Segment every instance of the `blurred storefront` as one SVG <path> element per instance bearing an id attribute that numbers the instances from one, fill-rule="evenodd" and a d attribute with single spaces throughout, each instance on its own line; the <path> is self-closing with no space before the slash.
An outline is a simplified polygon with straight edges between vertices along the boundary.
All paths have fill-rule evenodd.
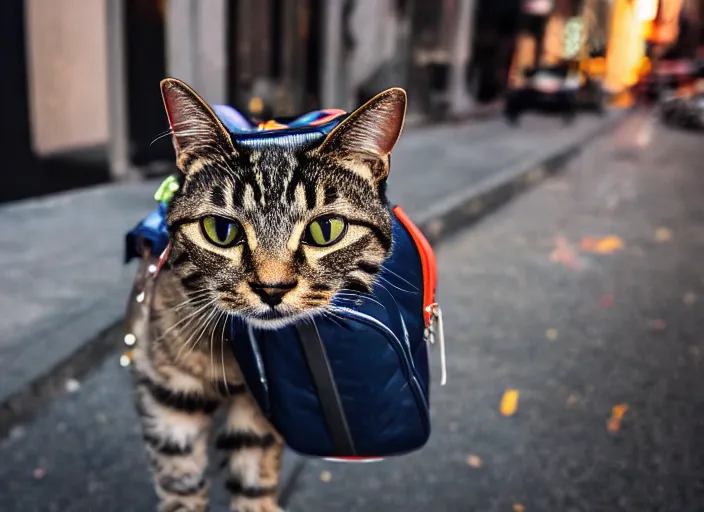
<path id="1" fill-rule="evenodd" d="M 6 78 L 2 83 L 3 97 L 13 99 L 3 121 L 5 137 L 0 142 L 0 149 L 19 173 L 4 180 L 0 202 L 111 180 L 138 179 L 172 170 L 173 146 L 164 131 L 167 127 L 157 83 L 165 76 L 177 76 L 193 86 L 210 103 L 229 103 L 257 119 L 292 116 L 315 108 L 332 106 L 349 109 L 387 87 L 402 86 L 409 90 L 411 117 L 464 112 L 473 106 L 467 83 L 476 0 L 60 0 L 6 0 L 0 3 L 3 48 L 10 48 L 0 58 Z"/>
<path id="2" fill-rule="evenodd" d="M 607 91 L 613 94 L 618 94 L 626 91 L 638 81 L 642 69 L 642 65 L 645 54 L 645 24 L 654 17 L 657 11 L 657 0 L 615 0 L 611 16 L 611 25 L 607 55 L 607 71 L 604 85 Z"/>
<path id="3" fill-rule="evenodd" d="M 564 62 L 578 62 L 588 64 L 587 60 L 603 58 L 606 50 L 606 43 L 610 20 L 610 0 L 525 0 L 522 5 L 519 33 L 513 58 L 509 80 L 511 87 L 521 87 L 524 82 L 523 70 L 539 66 L 554 66 Z"/>
<path id="4" fill-rule="evenodd" d="M 325 2 L 324 35 L 323 104 L 350 108 L 389 86 L 403 86 L 409 91 L 409 117 L 434 116 L 450 113 L 459 114 L 471 107 L 466 77 L 471 54 L 472 29 L 474 24 L 475 0 L 330 0 Z"/>
<path id="5" fill-rule="evenodd" d="M 660 63 L 667 53 L 679 43 L 686 48 L 675 57 L 695 57 L 698 35 L 698 8 L 683 9 L 689 0 L 616 0 L 612 14 L 611 30 L 607 60 L 607 76 L 606 87 L 613 93 L 619 94 L 623 103 L 627 104 L 632 101 L 629 91 L 643 77 L 645 72 L 652 69 L 657 74 L 662 71 Z M 687 26 L 688 22 L 695 25 L 694 30 Z M 691 35 L 694 41 L 688 41 Z M 683 24 L 686 29 L 683 34 Z M 684 65 L 689 65 L 685 60 Z"/>
<path id="6" fill-rule="evenodd" d="M 645 64 L 656 55 L 662 55 L 665 49 L 671 49 L 681 38 L 683 5 L 688 5 L 689 0 L 524 0 L 521 5 L 519 26 L 509 79 L 510 87 L 521 87 L 523 83 L 523 71 L 534 66 L 550 66 L 571 61 L 580 61 L 580 69 L 588 69 L 581 64 L 588 60 L 590 65 L 598 63 L 604 74 L 603 85 L 605 90 L 614 95 L 627 91 L 637 82 L 642 75 Z M 693 41 L 699 38 L 698 8 L 690 7 L 688 21 L 693 28 L 688 31 Z M 696 48 L 696 43 L 688 45 Z"/>
<path id="7" fill-rule="evenodd" d="M 168 126 L 157 85 L 164 76 L 175 76 L 187 81 L 210 103 L 230 103 L 256 117 L 293 115 L 320 105 L 322 0 L 64 0 L 55 3 L 42 0 L 7 0 L 0 3 L 3 51 L 0 62 L 7 75 L 2 82 L 3 97 L 12 99 L 3 120 L 4 134 L 0 147 L 9 162 L 5 170 L 16 169 L 14 176 L 4 176 L 0 202 L 82 186 L 168 172 L 173 166 L 173 147 L 168 137 L 160 137 Z"/>
<path id="8" fill-rule="evenodd" d="M 558 61 L 579 48 L 602 57 L 608 45 L 606 86 L 613 93 L 628 88 L 637 78 L 646 43 L 694 55 L 701 30 L 699 0 L 60 0 L 4 0 L 0 5 L 2 53 L 0 63 L 6 75 L 0 86 L 4 98 L 11 98 L 2 119 L 4 136 L 0 148 L 7 161 L 0 201 L 113 180 L 137 178 L 172 170 L 173 152 L 157 83 L 165 76 L 175 76 L 188 82 L 210 103 L 229 103 L 258 119 L 287 116 L 322 107 L 351 108 L 389 86 L 403 86 L 409 91 L 409 119 L 459 115 L 472 110 L 474 103 L 496 99 L 525 67 Z"/>
<path id="9" fill-rule="evenodd" d="M 473 47 L 471 64 L 468 77 L 472 94 L 477 101 L 483 103 L 494 101 L 504 93 L 507 87 L 514 51 L 517 47 L 529 53 L 533 51 L 529 46 L 519 42 L 519 29 L 522 22 L 521 16 L 522 0 L 478 0 L 476 12 L 475 35 L 473 39 Z"/>

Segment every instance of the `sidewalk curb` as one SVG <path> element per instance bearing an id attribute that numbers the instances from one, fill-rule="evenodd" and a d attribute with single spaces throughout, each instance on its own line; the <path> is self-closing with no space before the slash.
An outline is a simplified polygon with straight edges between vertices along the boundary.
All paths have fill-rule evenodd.
<path id="1" fill-rule="evenodd" d="M 555 152 L 504 170 L 472 187 L 449 198 L 414 217 L 419 227 L 425 234 L 431 244 L 438 244 L 459 230 L 473 223 L 504 205 L 521 192 L 539 183 L 563 169 L 568 162 L 579 153 L 580 149 L 597 137 L 608 133 L 628 116 L 628 111 L 622 111 L 606 123 L 600 125 L 585 138 Z M 20 390 L 2 399 L 0 403 L 0 439 L 6 436 L 15 425 L 28 420 L 49 400 L 66 392 L 66 382 L 71 379 L 81 379 L 105 361 L 108 356 L 115 355 L 122 346 L 114 343 L 116 339 L 121 339 L 122 320 L 116 318 L 115 322 L 107 326 L 84 343 L 77 349 Z M 285 484 L 289 488 L 296 484 Z"/>
<path id="2" fill-rule="evenodd" d="M 624 110 L 618 113 L 606 123 L 597 127 L 586 137 L 563 148 L 530 161 L 523 162 L 515 166 L 507 168 L 496 174 L 480 182 L 472 188 L 461 191 L 423 212 L 415 219 L 418 226 L 432 245 L 438 244 L 459 230 L 468 226 L 503 206 L 520 193 L 563 170 L 569 162 L 581 152 L 582 148 L 601 136 L 608 134 L 628 117 L 629 112 Z"/>
<path id="3" fill-rule="evenodd" d="M 105 361 L 108 356 L 115 354 L 120 347 L 114 344 L 114 339 L 122 339 L 122 320 L 120 319 L 109 325 L 82 344 L 80 348 L 55 364 L 52 368 L 30 382 L 22 389 L 4 398 L 0 404 L 0 440 L 8 434 L 14 426 L 30 419 L 51 399 L 62 395 L 66 393 L 67 382 L 73 379 L 80 380 Z"/>

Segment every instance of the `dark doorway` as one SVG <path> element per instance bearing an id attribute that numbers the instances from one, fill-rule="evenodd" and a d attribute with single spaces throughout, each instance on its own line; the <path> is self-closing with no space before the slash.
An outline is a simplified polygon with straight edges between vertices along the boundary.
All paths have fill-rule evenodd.
<path id="1" fill-rule="evenodd" d="M 321 65 L 322 59 L 323 21 L 322 11 L 323 9 L 322 0 L 309 0 L 308 3 L 307 44 L 307 60 L 305 84 L 305 95 L 304 110 L 309 111 L 329 106 L 321 105 L 320 92 L 320 85 L 322 69 Z"/>
<path id="2" fill-rule="evenodd" d="M 3 78 L 0 82 L 0 96 L 3 100 L 3 114 L 0 118 L 0 151 L 2 155 L 2 187 L 0 187 L 0 202 L 31 195 L 36 186 L 38 167 L 31 150 L 27 87 L 27 70 L 25 40 L 24 7 L 24 0 L 4 0 L 0 5 L 0 67 L 3 71 Z"/>
<path id="3" fill-rule="evenodd" d="M 125 4 L 125 58 L 127 69 L 128 127 L 130 136 L 132 165 L 141 166 L 159 160 L 173 160 L 173 149 L 169 138 L 162 138 L 151 144 L 169 126 L 164 112 L 158 83 L 166 76 L 165 39 L 165 0 L 127 0 Z"/>
<path id="4" fill-rule="evenodd" d="M 275 116 L 289 117 L 319 107 L 319 91 L 322 26 L 322 0 L 234 0 L 228 3 L 228 97 L 228 102 L 244 114 L 262 120 Z"/>

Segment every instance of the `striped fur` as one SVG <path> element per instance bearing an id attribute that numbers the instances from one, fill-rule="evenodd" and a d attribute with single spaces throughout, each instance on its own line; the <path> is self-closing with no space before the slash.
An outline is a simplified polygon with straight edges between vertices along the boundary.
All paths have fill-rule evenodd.
<path id="1" fill-rule="evenodd" d="M 227 488 L 231 494 L 231 511 L 262 512 L 279 510 L 276 499 L 283 440 L 264 417 L 245 386 L 240 369 L 228 349 L 226 321 L 236 315 L 258 328 L 276 328 L 304 317 L 326 314 L 332 305 L 343 305 L 370 291 L 374 279 L 391 248 L 391 223 L 385 192 L 390 152 L 402 130 L 406 94 L 399 89 L 389 89 L 350 115 L 320 144 L 305 142 L 295 150 L 285 145 L 235 145 L 209 107 L 185 84 L 171 79 L 162 82 L 162 94 L 172 128 L 182 186 L 172 199 L 167 218 L 172 247 L 167 268 L 159 275 L 151 307 L 149 343 L 141 343 L 135 352 L 134 369 L 137 405 L 161 511 L 205 511 L 208 505 L 207 450 L 215 410 L 227 408 L 226 426 L 215 442 L 218 449 L 227 453 Z M 341 241 L 329 247 L 315 247 L 301 242 L 308 223 L 325 214 L 343 217 L 349 224 Z M 237 221 L 245 232 L 243 242 L 225 249 L 210 243 L 202 232 L 199 220 L 212 215 Z M 280 303 L 271 306 L 262 299 L 261 287 L 288 283 Z"/>

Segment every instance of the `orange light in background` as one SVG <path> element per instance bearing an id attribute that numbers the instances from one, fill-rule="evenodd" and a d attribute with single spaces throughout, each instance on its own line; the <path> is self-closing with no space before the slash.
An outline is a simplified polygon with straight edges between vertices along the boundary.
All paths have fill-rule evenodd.
<path id="1" fill-rule="evenodd" d="M 660 0 L 660 10 L 659 14 L 648 21 L 646 31 L 648 41 L 659 44 L 670 44 L 677 40 L 679 33 L 679 20 L 680 12 L 683 6 L 683 0 Z"/>
<path id="2" fill-rule="evenodd" d="M 651 21 L 655 19 L 657 15 L 658 9 L 658 0 L 637 0 L 636 7 L 636 14 L 639 21 L 644 22 Z"/>
<path id="3" fill-rule="evenodd" d="M 534 36 L 527 34 L 519 34 L 517 39 L 512 62 L 509 73 L 509 84 L 511 88 L 521 88 L 525 86 L 525 78 L 523 71 L 527 68 L 535 67 L 535 48 L 536 42 Z"/>
<path id="4" fill-rule="evenodd" d="M 580 69 L 584 72 L 591 76 L 604 76 L 607 68 L 605 59 L 601 57 L 596 58 L 580 60 Z"/>
<path id="5" fill-rule="evenodd" d="M 643 37 L 643 22 L 639 21 L 638 7 L 629 0 L 616 0 L 612 5 L 612 21 L 607 48 L 605 88 L 613 93 L 619 93 L 636 83 L 639 78 L 639 73 L 645 53 L 645 45 Z M 642 12 L 647 12 L 645 6 Z"/>

